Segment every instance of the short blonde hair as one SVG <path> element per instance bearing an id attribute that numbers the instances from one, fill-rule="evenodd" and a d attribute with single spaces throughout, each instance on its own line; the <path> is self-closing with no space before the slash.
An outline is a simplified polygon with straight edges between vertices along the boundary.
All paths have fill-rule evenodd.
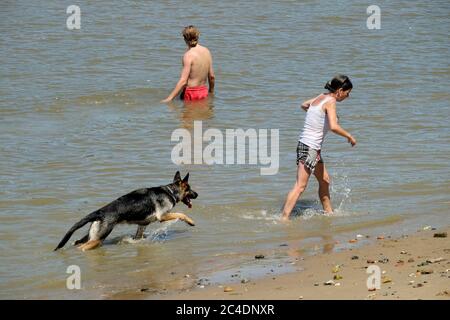
<path id="1" fill-rule="evenodd" d="M 189 47 L 195 47 L 198 43 L 199 36 L 200 34 L 199 30 L 195 27 L 191 25 L 184 28 L 182 34 L 186 43 L 187 43 Z"/>

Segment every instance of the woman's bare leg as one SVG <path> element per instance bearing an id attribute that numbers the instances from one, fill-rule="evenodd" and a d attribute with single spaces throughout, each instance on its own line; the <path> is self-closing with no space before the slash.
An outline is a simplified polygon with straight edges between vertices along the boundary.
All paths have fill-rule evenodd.
<path id="1" fill-rule="evenodd" d="M 320 200 L 322 204 L 323 210 L 327 213 L 333 213 L 333 210 L 331 204 L 329 188 L 330 182 L 330 178 L 326 169 L 324 163 L 320 162 L 316 165 L 314 173 L 318 181 L 319 185 L 319 192 L 318 190 Z"/>
<path id="2" fill-rule="evenodd" d="M 281 220 L 283 221 L 287 221 L 298 199 L 303 192 L 306 188 L 310 175 L 310 171 L 304 167 L 303 163 L 299 163 L 297 173 L 297 180 L 294 186 L 288 194 L 284 205 Z"/>

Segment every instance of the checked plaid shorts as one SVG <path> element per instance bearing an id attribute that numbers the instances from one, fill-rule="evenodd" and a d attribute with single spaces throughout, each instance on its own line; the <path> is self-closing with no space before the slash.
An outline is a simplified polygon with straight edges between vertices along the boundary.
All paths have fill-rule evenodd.
<path id="1" fill-rule="evenodd" d="M 321 150 L 317 150 L 313 149 L 299 141 L 298 143 L 297 150 L 297 165 L 301 162 L 303 165 L 313 173 L 316 165 L 318 164 L 316 163 L 323 163 L 323 161 L 321 155 Z"/>

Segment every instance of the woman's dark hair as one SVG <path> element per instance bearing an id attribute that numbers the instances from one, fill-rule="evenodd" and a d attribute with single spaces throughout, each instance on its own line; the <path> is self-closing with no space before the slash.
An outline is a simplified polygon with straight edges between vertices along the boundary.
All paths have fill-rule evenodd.
<path id="1" fill-rule="evenodd" d="M 338 74 L 331 80 L 327 82 L 324 88 L 328 90 L 333 93 L 334 92 L 342 88 L 343 92 L 353 88 L 353 86 L 350 80 L 347 76 L 340 74 Z"/>

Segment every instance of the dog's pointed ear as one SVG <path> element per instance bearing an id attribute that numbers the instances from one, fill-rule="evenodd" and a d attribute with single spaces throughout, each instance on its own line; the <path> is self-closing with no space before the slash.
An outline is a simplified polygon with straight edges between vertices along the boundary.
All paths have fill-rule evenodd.
<path id="1" fill-rule="evenodd" d="M 181 180 L 181 176 L 179 171 L 177 171 L 174 177 L 173 182 L 176 182 Z"/>
<path id="2" fill-rule="evenodd" d="M 183 178 L 183 182 L 187 183 L 189 178 L 189 173 L 187 173 L 187 175 Z"/>

